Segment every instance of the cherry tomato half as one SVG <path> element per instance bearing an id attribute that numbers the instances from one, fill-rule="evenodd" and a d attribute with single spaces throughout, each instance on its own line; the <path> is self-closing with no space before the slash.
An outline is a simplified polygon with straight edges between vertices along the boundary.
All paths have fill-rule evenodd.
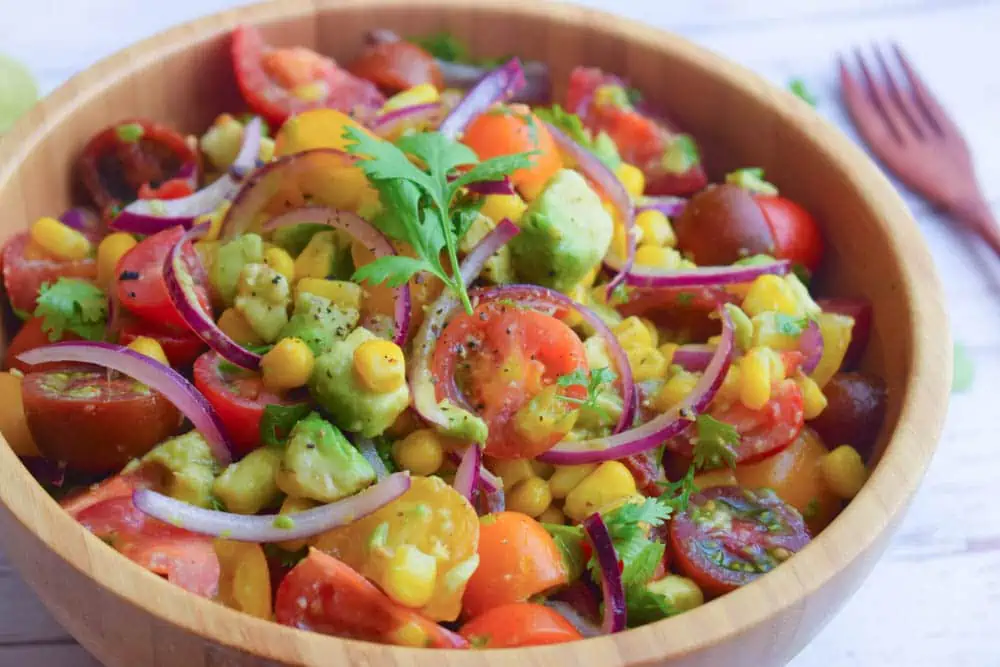
<path id="1" fill-rule="evenodd" d="M 251 109 L 263 116 L 276 128 L 289 117 L 300 112 L 317 108 L 331 108 L 364 117 L 370 115 L 384 104 L 385 99 L 373 83 L 357 77 L 338 67 L 334 61 L 306 48 L 273 48 L 267 45 L 258 29 L 251 26 L 240 26 L 233 32 L 231 52 L 238 85 L 244 98 Z"/>
<path id="2" fill-rule="evenodd" d="M 823 255 L 823 241 L 818 224 L 813 216 L 799 204 L 787 198 L 779 196 L 753 195 L 761 210 L 773 235 L 775 246 L 774 257 L 781 259 L 787 259 L 806 268 L 809 272 L 814 272 L 818 267 Z"/>
<path id="3" fill-rule="evenodd" d="M 138 195 L 139 199 L 156 199 L 161 200 L 178 199 L 191 195 L 194 191 L 189 180 L 185 178 L 174 178 L 163 182 L 163 183 L 155 187 L 148 184 L 144 184 L 139 188 Z"/>
<path id="4" fill-rule="evenodd" d="M 822 389 L 828 405 L 819 416 L 810 421 L 810 426 L 815 429 L 830 447 L 848 444 L 855 448 L 866 458 L 870 458 L 886 412 L 887 391 L 884 381 L 875 375 L 863 372 L 836 373 Z"/>
<path id="5" fill-rule="evenodd" d="M 754 491 L 732 486 L 712 487 L 693 496 L 687 509 L 673 518 L 669 529 L 672 548 L 679 572 L 695 581 L 708 597 L 716 597 L 751 582 L 775 567 L 808 544 L 810 537 L 801 515 L 769 489 Z"/>
<path id="6" fill-rule="evenodd" d="M 525 603 L 513 603 L 491 609 L 464 624 L 459 633 L 468 640 L 474 648 L 511 648 L 562 643 L 584 638 L 573 625 L 555 610 L 539 604 Z"/>
<path id="7" fill-rule="evenodd" d="M 409 42 L 400 40 L 393 42 L 381 42 L 366 46 L 362 54 L 348 65 L 348 70 L 356 76 L 372 82 L 387 94 L 393 94 L 421 84 L 430 84 L 439 89 L 444 88 L 444 81 L 439 67 L 433 57 L 422 48 Z"/>
<path id="8" fill-rule="evenodd" d="M 760 254 L 773 255 L 776 251 L 775 239 L 761 208 L 747 190 L 733 184 L 722 184 L 709 187 L 693 196 L 674 222 L 679 248 L 698 265 L 728 265 L 744 257 Z"/>
<path id="9" fill-rule="evenodd" d="M 94 258 L 66 261 L 52 258 L 48 256 L 30 240 L 29 234 L 25 232 L 14 236 L 4 246 L 2 254 L 2 266 L 4 286 L 12 308 L 18 311 L 30 314 L 34 312 L 39 291 L 43 284 L 56 282 L 59 277 L 78 278 L 93 281 L 97 276 L 97 266 Z"/>
<path id="10" fill-rule="evenodd" d="M 485 453 L 496 458 L 530 458 L 548 450 L 566 435 L 559 431 L 528 436 L 516 428 L 515 413 L 546 387 L 554 384 L 560 376 L 588 367 L 583 344 L 573 330 L 559 319 L 539 312 L 497 302 L 488 302 L 477 307 L 472 315 L 462 313 L 453 318 L 443 330 L 432 359 L 434 376 L 441 379 L 437 385 L 437 400 L 448 398 L 460 406 L 467 402 L 487 423 L 489 430 Z M 584 398 L 584 387 L 574 386 L 559 389 L 561 395 Z"/>
<path id="11" fill-rule="evenodd" d="M 205 343 L 198 337 L 188 330 L 183 330 L 165 325 L 159 325 L 150 321 L 124 315 L 119 332 L 119 344 L 127 346 L 138 337 L 148 337 L 157 340 L 161 346 L 171 366 L 179 368 L 186 368 L 191 366 L 194 362 L 206 349 Z"/>

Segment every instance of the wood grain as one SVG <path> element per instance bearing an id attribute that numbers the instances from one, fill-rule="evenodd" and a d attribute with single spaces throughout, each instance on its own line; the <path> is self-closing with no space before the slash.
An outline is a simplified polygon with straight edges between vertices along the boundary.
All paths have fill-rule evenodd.
<path id="1" fill-rule="evenodd" d="M 34 112 L 0 148 L 0 208 L 7 216 L 6 234 L 68 198 L 68 186 L 52 181 L 51 174 L 67 173 L 68 162 L 89 132 L 125 113 L 149 113 L 193 128 L 233 101 L 231 78 L 223 69 L 221 33 L 238 19 L 271 22 L 271 34 L 290 43 L 312 43 L 335 30 L 354 35 L 363 26 L 385 25 L 410 32 L 446 25 L 458 31 L 491 35 L 479 45 L 495 52 L 510 50 L 552 61 L 558 75 L 579 62 L 599 64 L 628 74 L 705 142 L 708 155 L 717 170 L 749 163 L 760 164 L 791 195 L 804 201 L 826 221 L 832 249 L 828 285 L 839 291 L 865 293 L 873 299 L 880 327 L 868 363 L 886 376 L 892 391 L 891 420 L 897 427 L 884 458 L 865 491 L 830 529 L 791 563 L 756 584 L 694 612 L 644 629 L 567 648 L 489 656 L 491 662 L 571 660 L 589 664 L 648 664 L 676 655 L 675 665 L 783 664 L 809 639 L 871 568 L 923 473 L 943 416 L 947 383 L 947 335 L 941 297 L 930 260 L 896 194 L 859 152 L 803 107 L 748 74 L 686 44 L 630 23 L 555 6 L 525 6 L 512 2 L 490 2 L 463 11 L 457 1 L 432 3 L 451 10 L 446 20 L 427 3 L 411 3 L 397 12 L 388 1 L 371 3 L 362 12 L 355 1 L 332 7 L 318 24 L 309 19 L 313 3 L 291 1 L 282 6 L 291 18 L 278 20 L 275 6 L 261 7 L 184 27 L 101 64 L 70 83 Z M 291 664 L 488 662 L 486 656 L 404 651 L 312 636 L 251 620 L 186 595 L 125 561 L 72 523 L 26 477 L 6 447 L 0 453 L 0 494 L 8 508 L 0 522 L 9 554 L 60 620 L 108 665 L 258 664 L 247 657 L 256 654 Z M 163 80 L 176 89 L 197 90 L 198 108 L 164 94 Z M 357 39 L 318 41 L 340 57 L 356 46 Z M 691 91 L 683 98 L 668 93 L 675 90 Z"/>

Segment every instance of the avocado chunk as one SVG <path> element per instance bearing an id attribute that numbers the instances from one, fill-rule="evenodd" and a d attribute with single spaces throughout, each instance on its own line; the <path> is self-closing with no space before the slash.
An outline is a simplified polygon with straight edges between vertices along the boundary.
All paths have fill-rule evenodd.
<path id="1" fill-rule="evenodd" d="M 285 250 L 293 257 L 298 256 L 306 247 L 315 234 L 325 231 L 330 231 L 330 227 L 322 224 L 302 223 L 303 224 L 285 226 L 274 230 L 270 239 L 271 243 Z"/>
<path id="2" fill-rule="evenodd" d="M 572 170 L 562 169 L 551 178 L 540 195 L 529 206 L 521 220 L 521 233 L 508 243 L 511 252 L 514 270 L 520 279 L 567 292 L 581 281 L 587 273 L 601 262 L 610 245 L 613 231 L 613 221 L 600 199 L 580 174 Z"/>
<path id="3" fill-rule="evenodd" d="M 291 432 L 278 473 L 275 478 L 279 488 L 291 497 L 307 498 L 321 502 L 332 502 L 353 494 L 372 484 L 376 478 L 373 468 L 360 453 L 345 437 L 340 430 L 325 420 L 318 413 L 314 412 L 298 422 Z"/>
<path id="4" fill-rule="evenodd" d="M 240 276 L 239 287 L 234 306 L 236 310 L 242 314 L 253 331 L 266 342 L 274 342 L 289 320 L 287 311 L 291 300 L 290 288 L 287 279 L 280 273 L 265 264 L 259 263 L 251 263 L 244 266 Z"/>
<path id="5" fill-rule="evenodd" d="M 214 495 L 221 500 L 228 511 L 240 514 L 256 514 L 277 502 L 281 495 L 276 480 L 284 454 L 280 449 L 272 447 L 262 447 L 251 452 L 242 459 L 229 465 L 215 481 L 213 488 Z"/>
<path id="6" fill-rule="evenodd" d="M 214 260 L 211 264 L 209 271 L 209 279 L 212 286 L 224 306 L 232 306 L 237 294 L 241 276 L 245 265 L 249 263 L 262 263 L 264 259 L 264 251 L 263 242 L 260 236 L 256 234 L 245 234 L 218 246 Z"/>
<path id="7" fill-rule="evenodd" d="M 651 581 L 646 584 L 647 597 L 648 603 L 640 606 L 630 605 L 628 609 L 628 619 L 629 627 L 634 627 L 659 620 L 666 617 L 687 611 L 704 604 L 704 594 L 695 582 L 682 576 L 670 574 L 660 579 Z"/>
<path id="8" fill-rule="evenodd" d="M 320 406 L 330 414 L 334 422 L 343 429 L 370 437 L 383 433 L 409 405 L 410 393 L 406 383 L 389 392 L 376 392 L 369 389 L 359 380 L 354 370 L 354 352 L 363 342 L 377 338 L 373 333 L 364 328 L 357 328 L 342 341 L 334 341 L 327 351 L 317 358 L 309 384 L 310 393 Z"/>
<path id="9" fill-rule="evenodd" d="M 197 431 L 193 430 L 185 434 L 166 440 L 144 456 L 141 461 L 141 467 L 157 467 L 162 474 L 161 488 L 162 492 L 176 499 L 201 507 L 210 507 L 212 498 L 212 489 L 215 478 L 216 463 L 209 445 Z"/>
<path id="10" fill-rule="evenodd" d="M 358 311 L 352 308 L 344 308 L 334 304 L 327 298 L 301 291 L 295 295 L 295 307 L 292 317 L 279 333 L 279 339 L 291 337 L 299 338 L 308 345 L 315 356 L 319 356 L 329 350 L 333 343 L 343 339 L 357 326 L 360 316 Z"/>

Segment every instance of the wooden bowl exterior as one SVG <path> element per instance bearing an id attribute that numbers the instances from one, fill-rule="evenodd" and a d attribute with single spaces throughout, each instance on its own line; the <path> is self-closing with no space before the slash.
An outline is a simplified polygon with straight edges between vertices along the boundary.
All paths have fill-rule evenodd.
<path id="1" fill-rule="evenodd" d="M 785 664 L 827 622 L 870 571 L 901 518 L 928 465 L 945 415 L 950 383 L 950 343 L 942 294 L 928 253 L 900 197 L 864 154 L 803 104 L 750 73 L 679 38 L 595 11 L 529 0 L 291 0 L 232 11 L 181 26 L 121 52 L 73 78 L 30 113 L 0 143 L 0 241 L 41 215 L 60 211 L 71 199 L 71 165 L 86 139 L 99 128 L 126 116 L 146 116 L 171 121 L 192 132 L 204 127 L 218 112 L 241 108 L 229 62 L 227 33 L 240 22 L 258 23 L 276 44 L 306 44 L 343 59 L 358 51 L 365 28 L 388 27 L 410 35 L 443 28 L 475 40 L 476 50 L 486 54 L 513 53 L 550 62 L 557 83 L 577 64 L 597 65 L 626 76 L 698 138 L 715 176 L 735 166 L 760 165 L 785 193 L 807 205 L 824 223 L 829 248 L 822 281 L 829 293 L 867 295 L 874 303 L 876 325 L 866 364 L 887 379 L 890 395 L 881 462 L 860 495 L 807 549 L 760 581 L 684 615 L 622 634 L 556 647 L 488 652 L 445 652 L 396 648 L 321 636 L 257 620 L 186 593 L 126 560 L 67 517 L 33 480 L 8 447 L 0 447 L 0 525 L 7 554 L 56 617 L 91 653 L 111 667 L 270 665 L 403 665 L 428 667 L 532 664 L 720 666 Z"/>

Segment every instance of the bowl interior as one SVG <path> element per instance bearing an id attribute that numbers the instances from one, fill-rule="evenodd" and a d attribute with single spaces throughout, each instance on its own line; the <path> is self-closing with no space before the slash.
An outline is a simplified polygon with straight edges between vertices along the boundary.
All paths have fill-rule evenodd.
<path id="1" fill-rule="evenodd" d="M 84 72 L 58 91 L 0 141 L 0 242 L 41 216 L 57 213 L 74 201 L 73 163 L 86 140 L 101 128 L 129 117 L 150 117 L 199 133 L 221 111 L 243 111 L 230 65 L 227 32 L 240 21 L 259 23 L 273 44 L 311 46 L 344 61 L 359 51 L 365 30 L 386 26 L 408 36 L 446 29 L 464 38 L 478 55 L 513 54 L 550 63 L 559 100 L 570 69 L 580 64 L 595 65 L 627 77 L 655 108 L 660 108 L 697 139 L 714 178 L 736 167 L 761 166 L 783 192 L 807 206 L 822 222 L 828 250 L 819 280 L 821 293 L 865 296 L 874 303 L 875 326 L 864 366 L 887 380 L 890 404 L 878 452 L 890 448 L 863 495 L 807 550 L 761 582 L 688 614 L 615 638 L 582 643 L 575 657 L 592 662 L 602 655 L 602 664 L 643 662 L 665 656 L 681 656 L 751 632 L 779 611 L 794 623 L 761 643 L 780 647 L 786 658 L 796 652 L 848 593 L 825 595 L 826 603 L 805 604 L 815 591 L 857 582 L 871 564 L 842 579 L 839 573 L 880 541 L 886 525 L 897 520 L 927 462 L 943 416 L 945 392 L 931 384 L 945 384 L 947 334 L 939 290 L 930 261 L 899 198 L 863 154 L 790 95 L 680 39 L 592 11 L 545 3 L 432 1 L 309 2 L 301 0 L 234 11 L 171 30 Z M 138 594 L 128 588 L 140 581 L 146 598 L 169 601 L 160 612 L 175 624 L 192 625 L 172 609 L 196 609 L 203 620 L 206 604 L 138 572 L 111 582 L 94 563 L 80 561 L 56 538 L 59 531 L 81 532 L 26 476 L 6 447 L 2 447 L 3 479 L 0 496 L 19 521 L 75 566 L 127 598 Z M 286 652 L 283 643 L 331 647 L 334 641 L 254 621 L 219 608 L 221 621 L 190 630 L 274 659 L 294 660 L 331 654 L 319 648 Z M 88 549 L 89 559 L 136 571 L 100 545 Z M 917 438 L 913 422 L 922 414 L 924 439 Z M 374 647 L 383 658 L 404 652 Z M 902 448 L 914 448 L 905 469 Z M 225 631 L 240 618 L 238 634 Z"/>

